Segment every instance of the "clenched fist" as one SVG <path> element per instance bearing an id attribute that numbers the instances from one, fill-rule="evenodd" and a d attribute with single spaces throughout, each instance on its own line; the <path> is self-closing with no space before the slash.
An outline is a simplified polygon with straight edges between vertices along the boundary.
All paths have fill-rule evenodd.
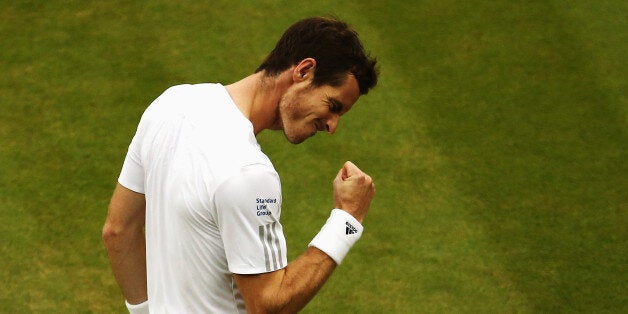
<path id="1" fill-rule="evenodd" d="M 357 167 L 356 165 L 349 161 L 347 161 L 340 170 L 333 182 L 334 194 L 334 207 L 341 209 L 349 213 L 353 216 L 361 223 L 366 215 L 375 192 L 375 186 L 372 178 Z"/>

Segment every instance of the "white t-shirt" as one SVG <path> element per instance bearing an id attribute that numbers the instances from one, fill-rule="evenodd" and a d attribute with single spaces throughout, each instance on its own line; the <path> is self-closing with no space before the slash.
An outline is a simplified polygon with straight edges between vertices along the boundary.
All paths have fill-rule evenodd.
<path id="1" fill-rule="evenodd" d="M 118 181 L 122 185 L 146 196 L 147 279 L 150 313 L 232 313 L 245 312 L 243 301 L 232 278 L 232 274 L 252 274 L 270 272 L 287 266 L 286 244 L 279 218 L 281 213 L 281 189 L 279 177 L 271 162 L 261 150 L 256 140 L 251 123 L 238 109 L 224 87 L 219 84 L 177 85 L 168 89 L 145 110 L 130 146 Z"/>

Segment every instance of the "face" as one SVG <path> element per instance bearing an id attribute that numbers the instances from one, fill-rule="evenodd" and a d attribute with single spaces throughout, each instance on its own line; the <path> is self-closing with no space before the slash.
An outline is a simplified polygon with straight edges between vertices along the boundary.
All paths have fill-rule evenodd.
<path id="1" fill-rule="evenodd" d="M 279 119 L 277 128 L 283 130 L 286 137 L 291 143 L 296 144 L 303 142 L 308 138 L 314 135 L 319 131 L 324 131 L 333 134 L 338 126 L 339 120 L 342 115 L 348 111 L 359 98 L 359 90 L 357 81 L 352 75 L 348 74 L 346 79 L 342 85 L 337 87 L 333 87 L 328 85 L 317 87 L 312 86 L 310 80 L 306 80 L 298 82 L 289 88 L 281 99 L 278 108 L 278 115 Z"/>

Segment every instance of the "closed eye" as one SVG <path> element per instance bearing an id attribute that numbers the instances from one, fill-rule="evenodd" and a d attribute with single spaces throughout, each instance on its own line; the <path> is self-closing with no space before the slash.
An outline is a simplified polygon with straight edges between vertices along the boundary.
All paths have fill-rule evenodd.
<path id="1" fill-rule="evenodd" d="M 329 97 L 328 96 L 327 103 L 329 104 L 329 108 L 330 112 L 338 114 L 341 113 L 344 107 L 344 106 L 341 102 L 336 99 Z"/>

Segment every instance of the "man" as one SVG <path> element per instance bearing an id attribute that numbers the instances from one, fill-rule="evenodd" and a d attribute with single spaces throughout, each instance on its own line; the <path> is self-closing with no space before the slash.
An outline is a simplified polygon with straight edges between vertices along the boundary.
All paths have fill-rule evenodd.
<path id="1" fill-rule="evenodd" d="M 181 313 L 296 312 L 305 306 L 317 292 L 362 233 L 362 221 L 368 210 L 375 188 L 371 178 L 349 161 L 344 164 L 333 181 L 335 210 L 305 252 L 292 262 L 287 263 L 285 240 L 279 220 L 281 212 L 281 188 L 278 174 L 257 143 L 255 135 L 265 129 L 282 130 L 289 141 L 296 144 L 312 136 L 318 131 L 335 132 L 340 118 L 364 94 L 377 83 L 375 60 L 367 57 L 356 33 L 343 22 L 328 18 L 311 18 L 297 22 L 286 31 L 273 50 L 254 74 L 225 87 L 219 84 L 181 85 L 169 88 L 150 105 L 143 115 L 129 149 L 111 201 L 103 235 L 113 271 L 131 313 Z"/>

